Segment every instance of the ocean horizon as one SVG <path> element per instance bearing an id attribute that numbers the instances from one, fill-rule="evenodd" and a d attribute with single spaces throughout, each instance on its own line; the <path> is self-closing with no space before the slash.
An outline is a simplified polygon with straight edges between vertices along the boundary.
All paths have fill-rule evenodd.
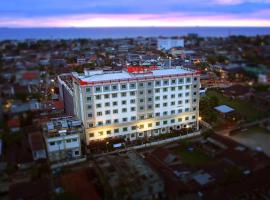
<path id="1" fill-rule="evenodd" d="M 122 38 L 132 38 L 142 36 L 142 37 L 175 36 L 182 36 L 193 33 L 203 37 L 225 37 L 233 35 L 255 36 L 256 35 L 270 35 L 270 27 L 109 27 L 87 28 L 75 28 L 71 27 L 63 28 L 8 28 L 2 27 L 0 30 L 0 40 L 15 40 L 38 39 L 76 39 L 81 38 L 96 39 L 113 38 L 111 39 Z"/>

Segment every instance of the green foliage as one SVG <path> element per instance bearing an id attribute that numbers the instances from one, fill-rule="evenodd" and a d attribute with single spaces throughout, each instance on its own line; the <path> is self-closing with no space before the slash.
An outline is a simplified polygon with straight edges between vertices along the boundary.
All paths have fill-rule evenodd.
<path id="1" fill-rule="evenodd" d="M 253 88 L 258 92 L 267 92 L 268 91 L 270 87 L 267 85 L 255 85 Z"/>
<path id="2" fill-rule="evenodd" d="M 217 113 L 213 108 L 219 105 L 219 100 L 218 98 L 214 96 L 210 97 L 211 96 L 206 96 L 202 98 L 201 97 L 200 104 L 200 114 L 204 121 L 211 123 L 211 122 L 215 122 L 217 119 Z"/>

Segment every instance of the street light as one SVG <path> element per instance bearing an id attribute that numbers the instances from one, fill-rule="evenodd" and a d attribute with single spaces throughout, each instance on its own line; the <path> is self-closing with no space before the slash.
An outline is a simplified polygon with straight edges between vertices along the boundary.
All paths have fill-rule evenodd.
<path id="1" fill-rule="evenodd" d="M 188 131 L 189 125 L 186 125 L 187 133 L 188 135 Z"/>
<path id="2" fill-rule="evenodd" d="M 106 144 L 106 149 L 108 153 L 108 146 L 107 146 L 109 143 L 109 141 L 107 141 Z"/>

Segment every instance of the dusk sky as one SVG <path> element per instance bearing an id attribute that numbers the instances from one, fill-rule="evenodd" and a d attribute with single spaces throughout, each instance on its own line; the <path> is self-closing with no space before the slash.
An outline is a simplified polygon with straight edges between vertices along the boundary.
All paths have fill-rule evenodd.
<path id="1" fill-rule="evenodd" d="M 270 26 L 270 0 L 0 0 L 0 27 L 99 27 L 108 26 L 112 27 L 133 26 Z"/>

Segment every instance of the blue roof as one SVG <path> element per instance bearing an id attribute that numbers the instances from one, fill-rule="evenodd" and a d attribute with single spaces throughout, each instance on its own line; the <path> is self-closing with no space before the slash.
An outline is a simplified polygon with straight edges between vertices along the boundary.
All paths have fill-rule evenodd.
<path id="1" fill-rule="evenodd" d="M 234 111 L 234 109 L 226 105 L 222 105 L 215 107 L 216 110 L 222 113 L 228 113 Z"/>

